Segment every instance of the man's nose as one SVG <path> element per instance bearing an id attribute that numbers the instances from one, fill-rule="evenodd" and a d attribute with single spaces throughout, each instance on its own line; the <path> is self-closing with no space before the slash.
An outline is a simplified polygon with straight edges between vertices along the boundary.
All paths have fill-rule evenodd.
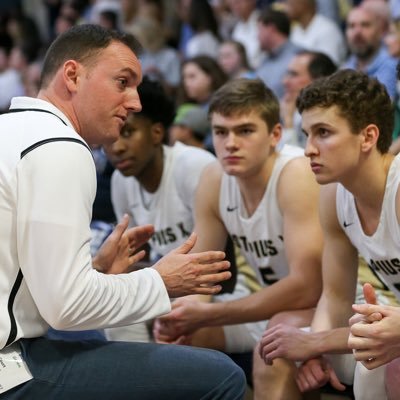
<path id="1" fill-rule="evenodd" d="M 312 138 L 309 136 L 308 135 L 305 146 L 305 151 L 304 153 L 306 157 L 310 157 L 312 155 L 316 153 L 316 149 L 314 144 L 313 143 Z"/>
<path id="2" fill-rule="evenodd" d="M 129 92 L 126 104 L 126 108 L 131 112 L 132 112 L 136 113 L 141 111 L 142 107 L 139 95 L 136 87 L 135 89 L 133 89 Z"/>
<path id="3" fill-rule="evenodd" d="M 229 148 L 236 147 L 237 145 L 237 139 L 236 135 L 232 132 L 229 132 L 226 139 L 226 147 Z"/>

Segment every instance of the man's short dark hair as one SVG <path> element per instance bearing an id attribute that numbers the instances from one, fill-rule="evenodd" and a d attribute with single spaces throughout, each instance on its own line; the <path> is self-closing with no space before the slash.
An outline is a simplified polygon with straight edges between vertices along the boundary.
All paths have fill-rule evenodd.
<path id="1" fill-rule="evenodd" d="M 307 55 L 311 58 L 307 69 L 310 76 L 313 80 L 323 77 L 329 76 L 337 71 L 337 66 L 328 55 L 317 51 L 301 50 L 295 55 Z"/>
<path id="2" fill-rule="evenodd" d="M 142 107 L 142 110 L 135 115 L 147 117 L 149 119 L 154 123 L 161 123 L 165 129 L 168 129 L 175 117 L 175 106 L 173 101 L 166 93 L 163 87 L 159 82 L 151 80 L 145 75 L 142 82 L 138 87 L 138 92 Z"/>
<path id="3" fill-rule="evenodd" d="M 278 31 L 286 36 L 290 36 L 290 28 L 291 24 L 289 18 L 285 12 L 277 10 L 267 7 L 261 13 L 259 17 L 259 21 L 264 25 L 268 25 L 270 24 L 275 26 Z"/>
<path id="4" fill-rule="evenodd" d="M 318 79 L 303 89 L 297 99 L 296 105 L 300 113 L 304 111 L 315 107 L 328 108 L 336 106 L 340 115 L 348 121 L 352 133 L 359 134 L 368 124 L 375 124 L 378 128 L 380 133 L 377 144 L 377 149 L 383 154 L 387 152 L 392 141 L 392 135 L 394 124 L 394 108 L 391 100 L 384 85 L 375 78 L 369 77 L 363 72 L 347 69 L 343 69 L 327 77 Z"/>
<path id="5" fill-rule="evenodd" d="M 57 37 L 50 46 L 46 53 L 43 65 L 40 83 L 40 88 L 46 87 L 57 71 L 66 61 L 71 59 L 87 65 L 95 61 L 100 51 L 108 47 L 114 41 L 122 43 L 131 49 L 136 55 L 140 54 L 142 48 L 137 39 L 132 35 L 107 29 L 95 24 L 84 24 L 74 26 L 67 31 Z"/>
<path id="6" fill-rule="evenodd" d="M 224 116 L 237 115 L 243 115 L 248 113 L 255 112 L 263 119 L 270 130 L 280 121 L 279 101 L 271 90 L 267 87 L 261 79 L 255 79 L 237 78 L 229 81 L 213 94 L 209 106 L 209 117 L 215 112 Z"/>

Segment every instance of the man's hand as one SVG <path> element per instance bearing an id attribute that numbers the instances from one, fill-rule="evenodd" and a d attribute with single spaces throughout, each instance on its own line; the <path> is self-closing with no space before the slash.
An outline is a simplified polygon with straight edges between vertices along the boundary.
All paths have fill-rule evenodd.
<path id="1" fill-rule="evenodd" d="M 298 369 L 296 377 L 296 382 L 301 392 L 305 392 L 317 389 L 323 386 L 329 382 L 335 389 L 342 391 L 346 388 L 338 379 L 335 372 L 327 360 L 322 357 L 311 359 L 301 365 Z"/>
<path id="2" fill-rule="evenodd" d="M 272 365 L 274 359 L 279 358 L 289 359 L 293 361 L 304 361 L 309 359 L 318 355 L 318 354 L 315 350 L 315 342 L 313 341 L 312 334 L 292 326 L 284 324 L 279 324 L 265 331 L 260 342 L 259 349 L 260 357 L 264 360 L 267 365 Z"/>
<path id="3" fill-rule="evenodd" d="M 160 259 L 154 266 L 161 276 L 169 294 L 172 298 L 193 294 L 216 294 L 221 290 L 221 286 L 216 283 L 229 279 L 232 274 L 227 270 L 230 266 L 229 262 L 225 260 L 225 253 L 220 251 L 209 251 L 205 252 L 188 254 L 193 247 L 197 237 L 193 232 L 190 237 L 183 244 Z"/>
<path id="4" fill-rule="evenodd" d="M 111 274 L 117 274 L 129 272 L 129 267 L 141 260 L 146 255 L 144 250 L 134 253 L 148 241 L 155 231 L 153 225 L 145 225 L 128 229 L 129 217 L 125 214 L 123 219 L 115 228 L 100 248 L 93 260 L 93 266 L 100 272 Z"/>

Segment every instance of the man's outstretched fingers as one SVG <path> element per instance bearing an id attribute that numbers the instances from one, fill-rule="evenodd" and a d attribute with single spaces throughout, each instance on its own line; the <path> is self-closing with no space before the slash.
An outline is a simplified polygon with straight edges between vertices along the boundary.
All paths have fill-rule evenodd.
<path id="1" fill-rule="evenodd" d="M 219 273 L 201 275 L 197 280 L 198 285 L 203 287 L 213 285 L 219 282 L 224 281 L 230 279 L 231 275 L 232 275 L 230 271 L 217 272 Z"/>
<path id="2" fill-rule="evenodd" d="M 180 254 L 186 254 L 190 252 L 190 251 L 194 246 L 197 240 L 197 234 L 194 232 L 192 232 L 188 239 L 182 244 L 175 249 L 171 251 L 171 253 Z"/>
<path id="3" fill-rule="evenodd" d="M 225 252 L 221 251 L 204 251 L 206 252 L 197 253 L 193 253 L 190 255 L 194 258 L 191 259 L 196 262 L 201 263 L 207 264 L 211 262 L 225 260 L 226 256 Z"/>
<path id="4" fill-rule="evenodd" d="M 128 226 L 129 222 L 129 216 L 126 214 L 125 213 L 121 220 L 115 227 L 110 235 L 110 236 L 113 235 L 117 238 L 119 239 L 126 230 Z"/>

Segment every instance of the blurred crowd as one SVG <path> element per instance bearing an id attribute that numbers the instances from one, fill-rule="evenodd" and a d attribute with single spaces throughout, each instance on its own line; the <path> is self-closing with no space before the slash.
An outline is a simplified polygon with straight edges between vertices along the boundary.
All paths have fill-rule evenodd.
<path id="1" fill-rule="evenodd" d="M 75 24 L 94 23 L 110 28 L 135 34 L 143 46 L 141 57 L 143 73 L 151 79 L 160 81 L 176 103 L 177 107 L 190 102 L 206 109 L 210 94 L 227 80 L 236 77 L 259 77 L 271 88 L 280 100 L 288 104 L 298 91 L 293 86 L 293 71 L 288 71 L 289 64 L 299 50 L 320 52 L 328 56 L 338 68 L 344 66 L 369 71 L 383 66 L 370 66 L 379 52 L 380 64 L 391 57 L 397 60 L 400 55 L 400 0 L 334 0 L 330 1 L 302 0 L 259 1 L 255 0 L 51 0 L 2 1 L 0 9 L 0 109 L 4 112 L 8 108 L 11 97 L 25 94 L 33 97 L 38 89 L 42 59 L 47 47 L 55 37 Z M 398 98 L 394 61 L 376 74 L 381 77 L 393 99 Z"/>

